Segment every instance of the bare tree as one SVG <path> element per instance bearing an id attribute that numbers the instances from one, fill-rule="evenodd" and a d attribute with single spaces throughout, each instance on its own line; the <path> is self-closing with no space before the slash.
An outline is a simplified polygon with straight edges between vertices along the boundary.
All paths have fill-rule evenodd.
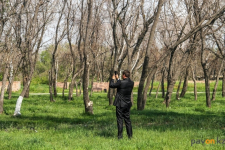
<path id="1" fill-rule="evenodd" d="M 29 65 L 30 65 L 30 69 L 26 82 L 20 95 L 17 101 L 15 110 L 14 115 L 15 116 L 21 115 L 20 111 L 23 98 L 31 82 L 32 76 L 34 72 L 37 59 L 38 55 L 42 42 L 44 33 L 45 33 L 45 28 L 52 14 L 47 11 L 49 6 L 49 5 L 48 1 L 42 1 L 38 3 L 35 5 L 31 5 L 31 1 L 28 1 L 27 3 L 22 6 L 18 16 L 19 24 L 18 23 L 18 28 L 16 28 L 17 40 L 17 45 L 18 47 L 21 51 L 22 52 L 26 54 L 26 56 L 23 56 L 24 61 L 28 61 Z M 26 30 L 24 30 L 28 32 L 25 33 L 26 37 L 24 40 L 21 33 L 22 28 L 21 30 L 22 21 L 24 21 L 27 23 L 26 26 Z M 25 19 L 27 20 L 21 20 L 23 19 L 22 15 L 24 15 L 25 13 Z M 24 46 L 26 46 L 27 47 L 23 50 Z M 29 9 L 33 10 L 35 11 L 29 11 L 31 10 Z M 34 12 L 32 13 L 27 13 L 29 12 Z M 32 7 L 30 6 L 34 6 L 34 8 Z M 28 15 L 32 15 L 32 17 L 30 16 Z M 27 58 L 29 59 L 24 59 Z"/>
<path id="2" fill-rule="evenodd" d="M 65 1 L 64 0 L 60 9 L 59 17 L 57 21 L 57 24 L 55 30 L 55 37 L 54 48 L 52 53 L 51 68 L 50 72 L 49 73 L 50 77 L 49 78 L 49 88 L 50 96 L 50 100 L 51 102 L 55 101 L 53 99 L 52 87 L 53 88 L 54 94 L 54 96 L 57 96 L 56 81 L 57 72 L 56 65 L 56 51 L 57 53 L 59 43 L 63 40 L 64 36 L 65 36 L 66 28 L 65 26 L 62 27 L 62 31 L 60 32 L 61 27 L 62 23 L 62 19 L 63 17 L 66 4 L 66 0 Z"/>

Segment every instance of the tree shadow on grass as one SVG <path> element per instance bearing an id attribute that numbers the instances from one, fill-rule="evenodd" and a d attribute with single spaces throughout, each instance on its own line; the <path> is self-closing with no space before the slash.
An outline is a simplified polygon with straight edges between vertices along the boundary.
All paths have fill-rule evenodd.
<path id="1" fill-rule="evenodd" d="M 133 128 L 137 129 L 140 128 L 148 130 L 156 130 L 160 132 L 164 132 L 167 130 L 189 130 L 212 129 L 223 129 L 224 131 L 225 122 L 223 118 L 224 112 L 221 116 L 213 112 L 208 113 L 204 112 L 201 114 L 190 114 L 180 113 L 168 111 L 150 110 L 145 110 L 141 111 L 131 110 L 131 119 Z M 0 125 L 1 129 L 5 129 L 14 127 L 18 129 L 27 128 L 33 128 L 31 129 L 39 128 L 60 130 L 62 124 L 67 124 L 66 128 L 72 128 L 76 129 L 76 127 L 82 128 L 84 130 L 89 130 L 94 131 L 96 135 L 100 136 L 109 137 L 114 137 L 117 131 L 116 120 L 114 115 L 113 117 L 111 112 L 103 112 L 105 113 L 100 113 L 90 116 L 91 115 L 79 114 L 83 117 L 77 118 L 62 117 L 48 116 L 35 116 L 23 115 L 20 117 L 9 117 L 8 120 L 1 120 Z"/>

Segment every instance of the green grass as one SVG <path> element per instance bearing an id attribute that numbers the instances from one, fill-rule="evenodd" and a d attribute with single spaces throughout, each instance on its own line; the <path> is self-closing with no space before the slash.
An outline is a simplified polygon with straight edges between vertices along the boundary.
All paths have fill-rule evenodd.
<path id="1" fill-rule="evenodd" d="M 30 87 L 30 93 L 49 93 L 49 86 L 46 84 L 31 84 Z M 205 84 L 203 83 L 197 83 L 197 91 L 200 92 L 204 92 L 205 90 Z M 188 83 L 188 86 L 187 91 L 192 92 L 194 91 L 194 84 L 192 83 Z M 153 88 L 152 92 L 156 92 L 158 87 L 159 82 L 157 80 L 155 83 L 154 81 Z M 217 91 L 222 91 L 222 81 L 219 81 L 219 82 L 218 86 Z M 215 81 L 214 81 L 210 83 L 210 91 L 212 91 L 214 87 Z M 179 82 L 177 81 L 174 87 L 174 90 L 172 91 L 176 92 L 177 90 L 177 89 Z M 58 88 L 57 86 L 57 92 L 61 94 L 62 92 L 62 88 Z M 138 87 L 134 87 L 133 92 L 138 92 Z M 22 90 L 22 86 L 19 92 L 18 90 L 16 93 L 20 94 Z M 67 93 L 68 95 L 69 90 L 67 89 L 65 89 L 65 94 Z M 183 83 L 182 83 L 180 88 L 180 92 L 181 92 L 183 85 Z M 165 91 L 167 87 L 167 84 L 165 81 Z M 159 92 L 161 92 L 161 88 L 160 87 Z M 74 86 L 74 93 L 76 89 L 75 88 Z M 91 88 L 92 87 L 89 87 L 89 91 Z M 150 85 L 149 88 L 151 87 Z M 100 91 L 99 93 L 101 93 Z M 79 90 L 79 87 L 78 88 Z"/>
<path id="2" fill-rule="evenodd" d="M 191 140 L 215 139 L 217 143 L 217 136 L 220 140 L 225 138 L 225 122 L 224 118 L 225 112 L 225 100 L 220 96 L 222 92 L 218 92 L 216 101 L 212 101 L 212 108 L 205 107 L 205 94 L 198 94 L 198 100 L 194 101 L 194 95 L 189 93 L 179 101 L 175 100 L 175 95 L 173 95 L 170 106 L 168 109 L 162 104 L 163 98 L 154 99 L 155 95 L 148 97 L 145 110 L 141 111 L 136 111 L 136 99 L 137 95 L 134 95 L 134 105 L 131 110 L 131 118 L 133 129 L 133 137 L 130 141 L 126 135 L 126 131 L 124 127 L 124 138 L 121 140 L 117 140 L 117 129 L 115 113 L 115 106 L 108 106 L 107 94 L 103 93 L 95 93 L 90 98 L 94 103 L 94 115 L 88 115 L 84 114 L 84 107 L 82 97 L 75 97 L 73 101 L 69 102 L 59 95 L 54 103 L 49 102 L 49 95 L 32 95 L 29 99 L 24 98 L 21 110 L 22 117 L 13 117 L 16 101 L 18 94 L 13 94 L 13 100 L 4 99 L 4 106 L 5 114 L 0 115 L 0 133 L 1 149 L 33 150 L 38 149 L 66 149 L 70 150 L 79 149 L 101 149 L 105 150 L 124 149 L 131 150 L 129 149 L 145 150 L 150 149 L 161 150 L 210 149 L 224 149 L 224 144 L 193 144 L 191 147 Z"/>

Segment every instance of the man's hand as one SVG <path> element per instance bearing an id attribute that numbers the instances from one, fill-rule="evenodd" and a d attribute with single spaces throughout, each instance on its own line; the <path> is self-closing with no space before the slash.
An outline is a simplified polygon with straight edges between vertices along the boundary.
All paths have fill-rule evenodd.
<path id="1" fill-rule="evenodd" d="M 119 79 L 118 74 L 114 75 L 113 74 L 112 79 L 118 79 L 118 77 Z"/>
<path id="2" fill-rule="evenodd" d="M 119 78 L 117 73 L 115 77 L 117 80 Z"/>

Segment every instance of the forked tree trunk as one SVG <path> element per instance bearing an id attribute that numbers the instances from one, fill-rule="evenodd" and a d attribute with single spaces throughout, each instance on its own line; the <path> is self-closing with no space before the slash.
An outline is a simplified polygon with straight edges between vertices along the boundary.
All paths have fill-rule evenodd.
<path id="1" fill-rule="evenodd" d="M 4 96 L 6 84 L 9 67 L 7 63 L 3 77 L 2 84 L 1 92 L 0 101 L 0 113 L 1 115 L 4 111 L 3 106 L 4 100 Z"/>
<path id="2" fill-rule="evenodd" d="M 218 87 L 218 83 L 220 74 L 223 67 L 223 64 L 224 60 L 222 60 L 221 65 L 217 74 L 216 82 L 215 83 L 212 95 L 212 101 L 215 101 L 217 88 Z"/>
<path id="3" fill-rule="evenodd" d="M 68 100 L 71 101 L 73 96 L 73 91 L 75 83 L 75 80 L 78 74 L 82 71 L 83 71 L 83 68 L 82 68 L 76 72 L 73 76 L 71 80 L 71 83 L 69 87 L 70 87 L 69 90 Z"/>
<path id="4" fill-rule="evenodd" d="M 149 72 L 149 66 L 151 51 L 151 46 L 154 45 L 155 41 L 154 40 L 156 27 L 158 23 L 159 17 L 164 0 L 159 0 L 157 8 L 157 13 L 156 11 L 155 18 L 153 24 L 151 28 L 150 35 L 148 41 L 145 57 L 143 65 L 142 73 L 139 84 L 138 92 L 137 105 L 137 109 L 139 110 L 143 110 L 145 106 L 147 95 L 146 86 L 144 89 L 144 84 L 147 78 L 148 78 Z"/>
<path id="5" fill-rule="evenodd" d="M 141 107 L 139 107 L 139 110 L 144 110 L 146 104 L 147 98 L 147 92 L 149 88 L 150 83 L 153 76 L 156 72 L 157 70 L 157 66 L 154 66 L 151 70 L 148 76 L 146 84 L 143 91 L 142 95 L 141 96 L 143 97 L 141 97 L 138 95 L 140 99 L 139 100 L 141 99 Z"/>

